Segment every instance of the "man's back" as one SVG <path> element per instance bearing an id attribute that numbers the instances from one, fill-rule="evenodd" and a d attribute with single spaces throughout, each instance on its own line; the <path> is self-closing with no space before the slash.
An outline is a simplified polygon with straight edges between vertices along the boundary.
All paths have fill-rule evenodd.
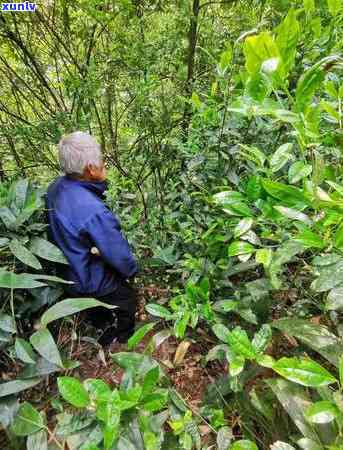
<path id="1" fill-rule="evenodd" d="M 51 238 L 63 252 L 70 264 L 63 272 L 63 276 L 74 283 L 71 290 L 78 294 L 87 294 L 101 296 L 115 291 L 119 279 L 131 277 L 137 272 L 137 265 L 126 240 L 121 234 L 119 222 L 103 202 L 103 194 L 106 187 L 106 183 L 99 181 L 95 182 L 78 180 L 65 176 L 59 178 L 49 186 L 46 200 L 50 227 L 49 232 Z M 99 249 L 100 255 L 91 254 L 91 248 L 95 246 Z"/>

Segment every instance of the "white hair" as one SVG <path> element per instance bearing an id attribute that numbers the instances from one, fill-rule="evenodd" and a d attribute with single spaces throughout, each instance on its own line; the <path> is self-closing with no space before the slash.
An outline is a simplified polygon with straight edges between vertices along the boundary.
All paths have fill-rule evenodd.
<path id="1" fill-rule="evenodd" d="M 101 147 L 91 135 L 87 133 L 79 131 L 77 131 L 61 138 L 59 145 L 59 159 L 61 167 L 66 174 L 73 174 L 71 173 L 82 175 L 86 166 L 90 164 L 97 167 L 100 167 L 102 163 L 102 158 Z"/>

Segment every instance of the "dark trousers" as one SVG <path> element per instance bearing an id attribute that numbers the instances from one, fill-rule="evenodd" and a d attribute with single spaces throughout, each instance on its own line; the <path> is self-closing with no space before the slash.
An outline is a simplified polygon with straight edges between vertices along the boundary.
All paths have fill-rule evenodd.
<path id="1" fill-rule="evenodd" d="M 135 322 L 135 316 L 137 301 L 137 297 L 135 289 L 126 282 L 122 280 L 114 292 L 102 297 L 97 297 L 98 300 L 118 307 L 112 310 L 101 307 L 92 308 L 88 312 L 88 317 L 93 326 L 102 331 L 102 335 L 100 337 L 98 342 L 102 345 L 108 345 L 116 338 L 121 343 L 125 343 L 134 332 Z"/>

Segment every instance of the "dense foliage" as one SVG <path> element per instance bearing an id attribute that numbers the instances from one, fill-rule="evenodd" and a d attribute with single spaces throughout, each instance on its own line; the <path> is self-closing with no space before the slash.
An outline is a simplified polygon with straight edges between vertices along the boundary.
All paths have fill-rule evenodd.
<path id="1" fill-rule="evenodd" d="M 341 0 L 143 1 L 55 0 L 39 4 L 36 13 L 3 13 L 0 17 L 0 69 L 2 76 L 0 107 L 1 188 L 0 193 L 1 308 L 0 321 L 1 368 L 4 375 L 0 388 L 0 422 L 14 448 L 42 449 L 211 449 L 334 450 L 343 449 L 343 327 L 343 192 L 342 163 L 343 133 L 342 38 L 343 8 Z M 123 370 L 122 382 L 114 387 L 100 379 L 80 379 L 71 372 L 79 364 L 60 346 L 58 331 L 63 320 L 73 324 L 71 334 L 82 333 L 72 320 L 73 314 L 99 305 L 95 299 L 65 299 L 57 268 L 66 262 L 60 251 L 46 240 L 42 187 L 58 172 L 56 145 L 61 135 L 75 129 L 90 130 L 101 142 L 109 169 L 108 204 L 117 212 L 141 262 L 140 284 L 154 282 L 169 290 L 168 299 L 153 299 L 144 307 L 150 318 L 130 339 L 127 352 L 112 354 L 113 362 Z M 168 378 L 163 361 L 155 361 L 152 353 L 171 338 L 177 341 L 175 364 L 181 362 L 192 344 L 200 341 L 206 350 L 201 361 L 204 372 L 212 363 L 221 368 L 213 384 L 208 386 L 200 408 L 195 408 L 181 396 Z M 34 389 L 47 375 L 59 373 L 48 408 L 35 403 Z M 20 370 L 13 379 L 5 370 L 18 360 Z M 203 426 L 210 432 L 204 439 Z"/>

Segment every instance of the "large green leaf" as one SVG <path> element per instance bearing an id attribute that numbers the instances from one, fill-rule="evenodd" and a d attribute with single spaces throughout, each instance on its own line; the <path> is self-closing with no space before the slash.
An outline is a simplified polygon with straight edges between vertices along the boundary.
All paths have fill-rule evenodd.
<path id="1" fill-rule="evenodd" d="M 341 288 L 335 288 L 330 291 L 327 297 L 325 305 L 326 310 L 342 310 L 343 308 L 343 287 L 339 287 Z"/>
<path id="2" fill-rule="evenodd" d="M 298 188 L 274 181 L 265 178 L 262 182 L 263 187 L 269 195 L 278 199 L 290 205 L 290 206 L 302 204 L 303 205 L 307 203 L 306 199 L 302 191 Z"/>
<path id="3" fill-rule="evenodd" d="M 258 449 L 257 445 L 253 442 L 249 440 L 238 440 L 240 441 L 236 441 L 230 448 L 230 450 L 258 450 Z"/>
<path id="4" fill-rule="evenodd" d="M 324 292 L 339 286 L 343 284 L 343 260 L 339 260 L 336 264 L 332 265 L 325 266 L 322 268 L 320 268 L 320 273 L 318 278 L 312 282 L 311 287 L 314 291 L 319 292 Z"/>
<path id="5" fill-rule="evenodd" d="M 34 237 L 30 242 L 30 251 L 36 255 L 44 259 L 54 262 L 64 264 L 69 264 L 67 260 L 61 250 L 53 244 L 46 240 L 38 237 Z"/>
<path id="6" fill-rule="evenodd" d="M 335 16 L 338 15 L 342 8 L 342 4 L 341 0 L 327 0 L 328 6 L 329 12 L 330 10 L 331 15 Z"/>
<path id="7" fill-rule="evenodd" d="M 10 243 L 9 247 L 14 256 L 18 259 L 23 263 L 28 266 L 38 270 L 42 268 L 42 267 L 38 259 L 23 245 L 16 239 L 13 239 Z"/>
<path id="8" fill-rule="evenodd" d="M 283 67 L 287 75 L 293 67 L 296 53 L 296 48 L 297 44 L 300 34 L 300 28 L 295 9 L 291 8 L 285 18 L 277 28 L 277 35 L 276 42 L 281 54 Z"/>
<path id="9" fill-rule="evenodd" d="M 26 436 L 30 435 L 39 431 L 44 427 L 44 423 L 42 415 L 28 402 L 24 402 L 20 407 L 18 412 L 14 420 L 12 425 L 11 430 L 15 435 L 20 436 Z"/>
<path id="10" fill-rule="evenodd" d="M 66 376 L 62 377 L 58 377 L 57 382 L 59 391 L 63 399 L 75 407 L 79 408 L 83 408 L 88 406 L 90 400 L 87 392 L 85 388 L 78 379 L 71 377 Z"/>
<path id="11" fill-rule="evenodd" d="M 13 334 L 17 332 L 16 323 L 13 317 L 7 314 L 0 314 L 0 330 Z"/>
<path id="12" fill-rule="evenodd" d="M 338 417 L 340 413 L 336 405 L 329 401 L 324 400 L 315 403 L 310 406 L 305 412 L 305 416 L 310 422 L 318 424 L 323 424 L 328 423 L 334 420 Z"/>
<path id="13" fill-rule="evenodd" d="M 304 436 L 313 440 L 319 444 L 316 433 L 313 429 L 307 422 L 304 417 L 304 413 L 311 404 L 311 402 L 306 391 L 300 386 L 294 383 L 281 379 L 269 379 L 267 382 L 283 407 L 289 415 L 297 427 Z"/>
<path id="14" fill-rule="evenodd" d="M 283 166 L 293 159 L 293 155 L 291 151 L 293 147 L 293 143 L 286 143 L 282 145 L 275 151 L 270 160 L 270 164 L 272 172 L 276 172 L 280 170 Z"/>
<path id="15" fill-rule="evenodd" d="M 121 367 L 126 370 L 130 370 L 137 376 L 144 377 L 151 369 L 155 367 L 159 367 L 159 364 L 155 360 L 148 356 L 143 354 L 132 352 L 113 353 L 111 356 L 115 363 Z M 160 377 L 163 373 L 160 368 Z"/>
<path id="16" fill-rule="evenodd" d="M 263 352 L 267 347 L 271 341 L 272 337 L 272 330 L 269 324 L 264 324 L 257 333 L 255 333 L 252 343 L 253 346 L 257 352 Z"/>
<path id="17" fill-rule="evenodd" d="M 42 430 L 28 436 L 26 446 L 26 450 L 48 450 L 48 445 L 47 432 L 44 430 Z"/>
<path id="18" fill-rule="evenodd" d="M 255 251 L 254 247 L 250 244 L 246 242 L 242 241 L 235 241 L 230 244 L 228 248 L 228 256 L 232 257 L 242 255 L 249 254 Z"/>
<path id="19" fill-rule="evenodd" d="M 306 320 L 297 318 L 285 318 L 273 322 L 272 326 L 277 328 L 283 332 L 298 339 L 322 355 L 332 363 L 338 367 L 338 358 L 343 355 L 343 349 L 340 340 L 323 325 L 314 324 Z"/>
<path id="20" fill-rule="evenodd" d="M 312 222 L 309 217 L 305 214 L 299 211 L 292 208 L 285 207 L 280 205 L 277 205 L 273 207 L 281 214 L 286 217 L 290 219 L 295 220 L 311 225 L 313 223 Z"/>
<path id="21" fill-rule="evenodd" d="M 289 169 L 288 174 L 289 183 L 294 184 L 298 182 L 312 173 L 312 165 L 308 164 L 305 164 L 305 163 L 301 161 L 297 161 L 291 165 Z"/>
<path id="22" fill-rule="evenodd" d="M 294 237 L 295 241 L 300 243 L 306 248 L 317 248 L 322 249 L 326 245 L 324 240 L 319 236 L 308 228 L 304 227 L 302 231 L 297 235 Z"/>
<path id="23" fill-rule="evenodd" d="M 173 317 L 171 312 L 165 307 L 158 304 L 157 304 L 150 303 L 145 306 L 146 311 L 150 314 L 154 316 L 169 320 Z"/>
<path id="24" fill-rule="evenodd" d="M 139 328 L 134 334 L 134 335 L 129 338 L 128 343 L 128 349 L 131 350 L 137 346 L 142 340 L 148 332 L 152 330 L 152 329 L 155 325 L 155 323 L 148 323 Z"/>
<path id="25" fill-rule="evenodd" d="M 16 338 L 15 345 L 15 349 L 17 358 L 24 362 L 24 363 L 35 364 L 37 358 L 30 343 L 21 338 Z"/>
<path id="26" fill-rule="evenodd" d="M 234 237 L 237 238 L 243 235 L 248 231 L 250 230 L 253 224 L 253 219 L 249 218 L 245 218 L 241 220 L 240 220 L 238 224 L 236 226 L 234 230 Z"/>
<path id="27" fill-rule="evenodd" d="M 11 185 L 8 196 L 8 200 L 11 204 L 13 202 L 15 203 L 15 207 L 19 209 L 20 210 L 24 208 L 26 201 L 28 193 L 29 184 L 29 180 L 27 179 L 21 179 Z"/>
<path id="28" fill-rule="evenodd" d="M 256 357 L 257 353 L 255 348 L 250 341 L 246 332 L 246 331 L 239 327 L 237 327 L 229 333 L 228 338 L 228 342 L 233 352 L 238 356 L 242 356 L 248 359 L 253 359 Z"/>
<path id="29" fill-rule="evenodd" d="M 30 337 L 30 341 L 32 345 L 38 353 L 46 359 L 54 364 L 63 368 L 63 365 L 61 357 L 56 344 L 50 332 L 46 327 L 37 331 Z"/>
<path id="30" fill-rule="evenodd" d="M 229 343 L 229 338 L 230 330 L 223 325 L 221 324 L 215 324 L 212 329 L 217 338 L 226 343 Z"/>
<path id="31" fill-rule="evenodd" d="M 0 210 L 0 218 L 8 230 L 15 230 L 16 228 L 16 217 L 11 210 L 7 207 L 1 207 Z"/>
<path id="32" fill-rule="evenodd" d="M 287 443 L 279 441 L 278 441 L 271 445 L 270 450 L 295 450 L 295 448 L 291 445 Z"/>
<path id="33" fill-rule="evenodd" d="M 0 397 L 8 396 L 12 394 L 15 394 L 22 391 L 30 388 L 38 384 L 41 380 L 40 378 L 30 378 L 32 379 L 24 380 L 20 380 L 18 379 L 16 380 L 3 383 L 0 384 Z"/>
<path id="34" fill-rule="evenodd" d="M 264 62 L 275 58 L 276 59 L 280 57 L 280 53 L 278 47 L 275 42 L 270 32 L 263 32 L 257 35 L 247 37 L 244 43 L 244 53 L 246 61 L 246 68 L 249 74 L 252 75 L 259 73 Z"/>
<path id="35" fill-rule="evenodd" d="M 289 380 L 304 386 L 315 387 L 325 386 L 333 383 L 337 381 L 328 371 L 313 360 L 302 358 L 291 358 L 283 357 L 272 366 L 273 370 L 282 376 Z"/>
<path id="36" fill-rule="evenodd" d="M 0 288 L 17 289 L 34 289 L 34 288 L 46 286 L 46 283 L 36 280 L 34 275 L 22 273 L 23 274 L 16 274 L 13 272 L 6 271 L 4 270 L 0 270 Z"/>
<path id="37" fill-rule="evenodd" d="M 117 307 L 100 301 L 93 298 L 69 298 L 71 299 L 66 299 L 57 303 L 51 307 L 42 315 L 41 320 L 41 324 L 44 328 L 51 322 L 58 319 L 77 313 L 86 309 L 97 307 L 101 306 L 108 309 L 113 309 Z"/>
<path id="38" fill-rule="evenodd" d="M 300 78 L 297 84 L 296 93 L 296 107 L 298 112 L 303 112 L 308 104 L 312 101 L 312 97 L 323 81 L 325 76 L 325 71 L 337 63 L 342 61 L 342 58 L 336 55 L 334 55 L 325 57 L 308 69 Z"/>

